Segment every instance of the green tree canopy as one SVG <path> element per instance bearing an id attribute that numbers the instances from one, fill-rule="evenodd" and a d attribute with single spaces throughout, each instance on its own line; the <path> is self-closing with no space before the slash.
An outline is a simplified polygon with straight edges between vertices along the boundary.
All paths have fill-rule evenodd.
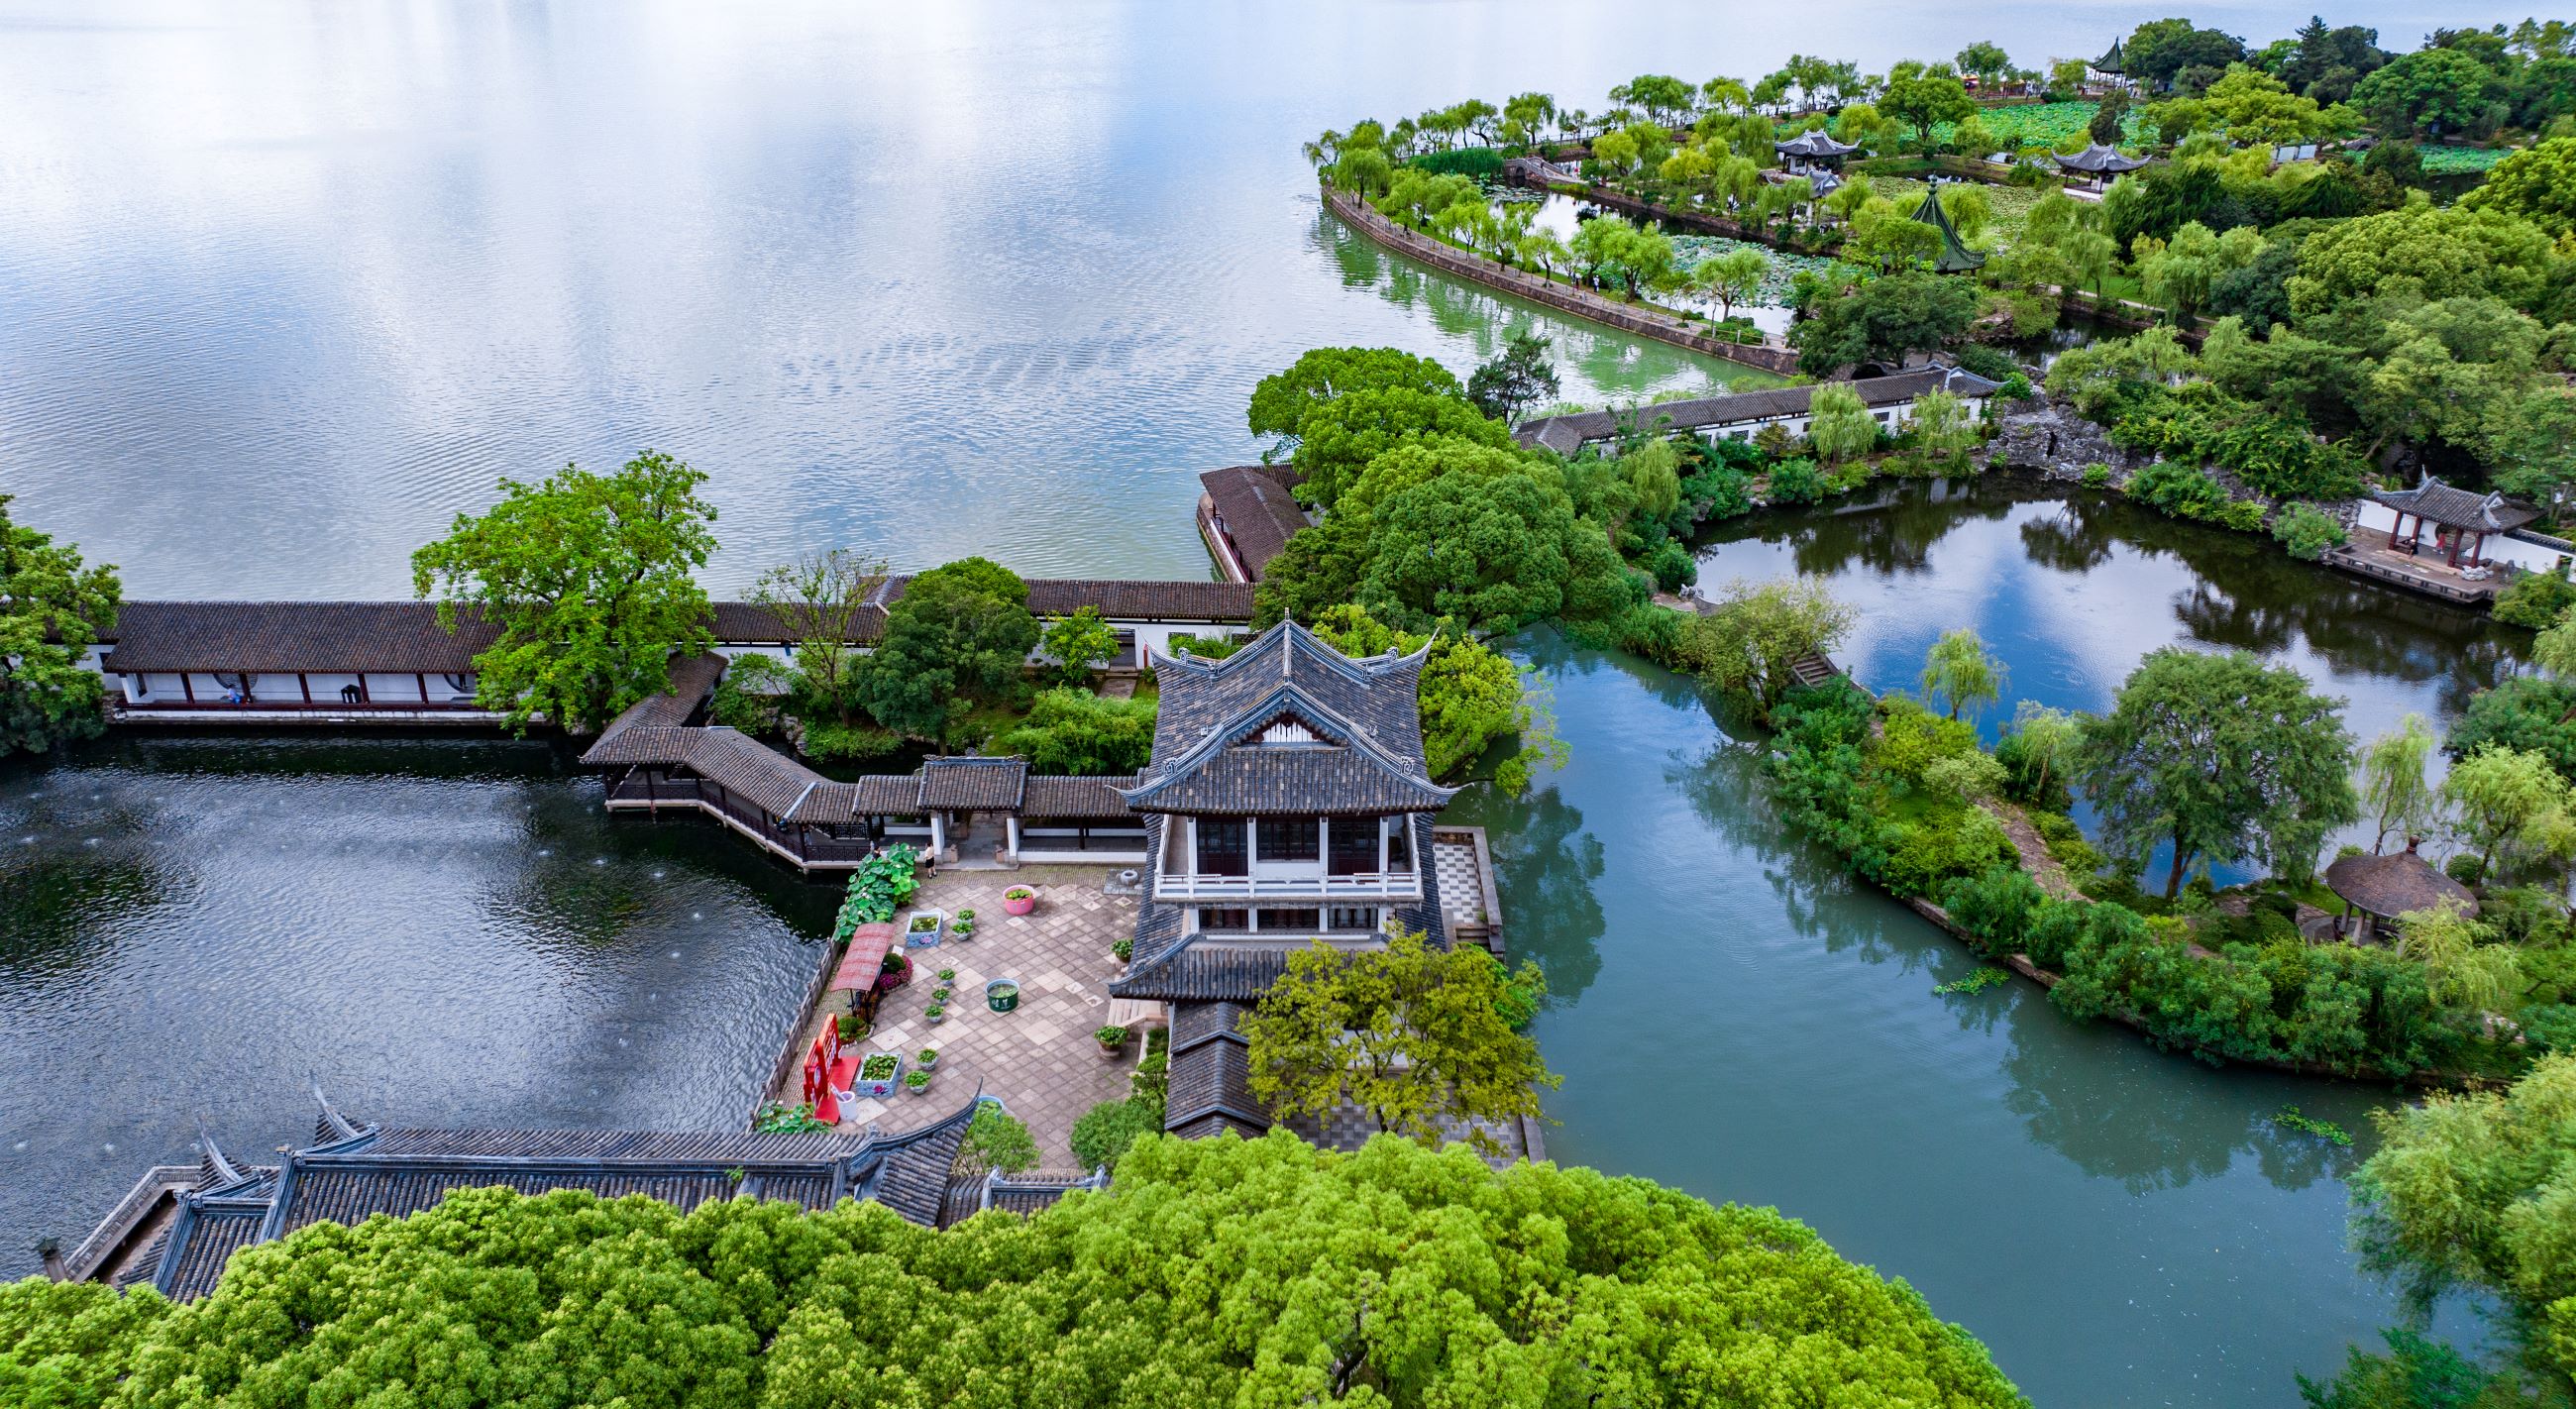
<path id="1" fill-rule="evenodd" d="M 1310 349 L 1287 369 L 1263 378 L 1255 387 L 1248 408 L 1248 427 L 1254 437 L 1276 437 L 1271 455 L 1292 447 L 1307 411 L 1355 391 L 1399 387 L 1437 396 L 1456 396 L 1462 393 L 1457 378 L 1436 362 L 1392 348 L 1341 347 Z"/>
<path id="2" fill-rule="evenodd" d="M 1496 766 L 1495 786 L 1508 794 L 1524 792 L 1533 766 L 1564 763 L 1566 750 L 1554 733 L 1554 720 L 1543 700 L 1534 697 L 1515 662 L 1471 637 L 1445 628 L 1432 642 L 1419 675 L 1418 696 L 1426 770 L 1433 779 L 1457 778 L 1498 740 L 1516 735 L 1521 748 Z M 1421 649 L 1427 637 L 1384 626 L 1355 604 L 1343 604 L 1322 612 L 1312 625 L 1319 636 L 1346 654 L 1358 657 Z"/>
<path id="3" fill-rule="evenodd" d="M 866 616 L 874 609 L 870 600 L 887 579 L 886 563 L 844 549 L 808 554 L 767 571 L 752 588 L 752 601 L 775 615 L 788 636 L 797 673 L 794 701 L 799 709 L 845 721 L 856 706 L 852 685 L 862 655 L 857 641 Z"/>
<path id="4" fill-rule="evenodd" d="M 2267 666 L 2245 651 L 2220 654 L 2165 647 L 2149 653 L 2121 687 L 2111 712 L 2086 721 L 2078 773 L 2081 787 L 2100 813 L 2105 847 L 2142 867 L 2157 845 L 2170 843 L 2173 853 L 2163 894 L 2173 896 L 2194 866 L 2255 860 L 2292 879 L 2306 876 L 2327 833 L 2359 817 L 2351 780 L 2353 741 L 2341 722 L 2341 701 L 2315 694 L 2296 670 Z"/>
<path id="5" fill-rule="evenodd" d="M 2353 90 L 2351 100 L 2381 132 L 2394 137 L 2408 133 L 2453 134 L 2491 131 L 2502 119 L 2506 90 L 2500 75 L 2476 58 L 2457 49 L 2431 48 L 2402 56 L 2369 74 Z"/>
<path id="6" fill-rule="evenodd" d="M 2498 1296 L 2513 1310 L 2505 1329 L 2562 1395 L 2576 1375 L 2576 1055 L 2556 1055 L 2541 1060 L 2505 1094 L 2433 1095 L 2423 1104 L 2374 1113 L 2384 1143 L 2351 1179 L 2356 1235 L 2365 1266 L 2397 1281 L 2415 1307 L 2425 1309 L 2443 1292 L 2466 1286 Z"/>
<path id="7" fill-rule="evenodd" d="M 13 497 L 0 493 L 0 757 L 16 751 L 44 752 L 58 742 L 94 736 L 102 731 L 103 678 L 83 663 L 86 651 L 117 624 L 122 590 L 113 565 L 85 565 L 77 548 L 16 522 L 8 509 Z"/>
<path id="8" fill-rule="evenodd" d="M 1113 660 L 1118 652 L 1117 634 L 1096 605 L 1085 605 L 1066 615 L 1049 618 L 1042 629 L 1040 648 L 1055 664 L 1061 684 L 1078 687 L 1087 684 L 1091 671 Z"/>
<path id="9" fill-rule="evenodd" d="M 1059 687 L 1040 692 L 1022 722 L 986 741 L 982 751 L 993 756 L 1018 755 L 1027 758 L 1031 772 L 1053 775 L 1113 776 L 1139 773 L 1150 760 L 1157 710 L 1155 698 L 1111 699 L 1077 689 Z"/>
<path id="10" fill-rule="evenodd" d="M 1371 507 L 1365 561 L 1357 575 L 1357 600 L 1382 619 L 1401 626 L 1424 625 L 1445 618 L 1476 634 L 1505 632 L 1542 619 L 1571 620 L 1601 618 L 1630 604 L 1629 580 L 1600 526 L 1577 517 L 1571 500 L 1553 478 L 1527 469 L 1498 474 L 1455 467 L 1386 495 Z M 1369 475 L 1410 455 L 1439 453 L 1426 446 L 1398 450 L 1373 465 Z"/>
<path id="11" fill-rule="evenodd" d="M 1451 439 L 1508 450 L 1513 445 L 1509 429 L 1457 394 L 1436 394 L 1405 387 L 1381 387 L 1349 393 L 1312 408 L 1300 422 L 1294 462 L 1299 474 L 1297 496 L 1329 513 L 1372 461 L 1394 448 L 1434 438 Z"/>
<path id="12" fill-rule="evenodd" d="M 1977 113 L 1977 105 L 1957 76 L 1926 71 L 1893 78 L 1876 101 L 1879 113 L 1913 127 L 1918 144 L 1929 150 L 1933 128 L 1939 124 L 1960 122 Z"/>
<path id="13" fill-rule="evenodd" d="M 1015 574 L 983 557 L 969 557 L 913 576 L 888 611 L 883 636 L 854 677 L 858 698 L 882 726 L 912 738 L 941 741 L 953 723 L 977 705 L 1024 697 L 1026 658 L 1040 640 L 1041 628 L 1027 608 L 1028 586 Z"/>
<path id="14" fill-rule="evenodd" d="M 1336 1156 L 1280 1133 L 1259 1141 L 1140 1138 L 1120 1161 L 1108 1193 L 1074 1195 L 1027 1220 L 996 1212 L 935 1233 L 866 1202 L 809 1215 L 779 1200 L 713 1199 L 686 1216 L 650 1199 L 466 1189 L 413 1217 L 311 1227 L 242 1254 L 218 1294 L 188 1306 L 34 1279 L 0 1289 L 0 1385 L 19 1367 L 104 1388 L 131 1365 L 117 1402 L 138 1409 L 231 1404 L 509 1404 L 522 1409 L 826 1409 L 856 1405 L 1374 1404 L 1424 1406 L 1498 1402 L 1505 1385 L 1539 1403 L 1602 1402 L 1656 1409 L 1752 1396 L 1773 1404 L 1856 1402 L 2005 1409 L 2025 1403 L 1967 1331 L 1937 1319 L 1914 1290 L 1840 1258 L 1809 1229 L 1768 1209 L 1719 1208 L 1644 1181 L 1540 1164 L 1495 1171 L 1464 1147 L 1436 1154 L 1395 1139 Z"/>
<path id="15" fill-rule="evenodd" d="M 1928 701 L 1946 704 L 1946 718 L 1956 720 L 1964 709 L 1972 715 L 1985 705 L 1999 700 L 2008 675 L 2004 663 L 1992 655 L 1974 629 L 1960 628 L 1944 633 L 1928 651 L 1920 682 Z"/>
<path id="16" fill-rule="evenodd" d="M 2374 738 L 2363 753 L 2359 799 L 2364 819 L 2375 826 L 2373 852 L 2384 851 L 2390 836 L 2430 836 L 2439 818 L 2440 797 L 2426 770 L 2438 741 L 2423 716 L 2411 711 L 2402 717 L 2397 727 Z"/>
<path id="17" fill-rule="evenodd" d="M 1978 294 L 1973 283 L 1923 272 L 1904 272 L 1866 281 L 1852 292 L 1826 302 L 1791 332 L 1791 341 L 1800 351 L 1800 370 L 1812 376 L 1826 376 L 1843 367 L 1870 361 L 1894 365 L 1910 352 L 1933 350 L 1964 333 L 1977 312 Z"/>
<path id="18" fill-rule="evenodd" d="M 2563 297 L 2564 263 L 2541 228 L 2501 211 L 2433 207 L 2418 200 L 2400 209 L 2329 223 L 2306 237 L 2299 249 L 2298 271 L 2286 284 L 2293 313 L 2303 321 L 2354 300 L 2391 297 L 2434 300 L 2463 296 L 2492 296 L 2524 312 L 2546 317 L 2553 300 Z"/>
<path id="19" fill-rule="evenodd" d="M 1549 357 L 1550 340 L 1519 331 L 1510 337 L 1503 352 L 1476 367 L 1467 385 L 1466 396 L 1483 415 L 1508 425 L 1530 406 L 1559 393 L 1560 380 Z"/>
<path id="20" fill-rule="evenodd" d="M 1848 633 L 1856 618 L 1850 606 L 1834 598 L 1822 579 L 1804 576 L 1789 580 L 1731 581 L 1712 598 L 1713 610 L 1693 618 L 1691 656 L 1701 677 L 1723 692 L 1766 710 L 1780 701 L 1796 683 L 1791 667 L 1809 655 L 1829 653 Z"/>
<path id="21" fill-rule="evenodd" d="M 1287 967 L 1243 1023 L 1254 1092 L 1278 1119 L 1325 1116 L 1348 1104 L 1366 1114 L 1379 1130 L 1431 1145 L 1441 1140 L 1445 1126 L 1466 1123 L 1471 1143 L 1491 1154 L 1502 1148 L 1487 1126 L 1541 1115 L 1537 1090 L 1561 1083 L 1543 1067 L 1534 1041 L 1511 1027 L 1504 1010 L 1506 986 L 1544 993 L 1544 978 L 1530 961 L 1514 974 L 1479 946 L 1433 948 L 1421 933 L 1403 933 L 1381 948 L 1347 951 L 1320 943 L 1289 954 Z"/>
<path id="22" fill-rule="evenodd" d="M 452 633 L 463 610 L 500 629 L 498 639 L 476 658 L 478 700 L 520 731 L 540 715 L 573 732 L 593 732 L 630 704 L 669 689 L 668 662 L 673 654 L 702 651 L 711 644 L 708 597 L 692 575 L 713 553 L 715 509 L 696 494 L 706 475 L 665 453 L 646 451 L 611 475 L 597 475 L 570 465 L 537 485 L 501 480 L 501 501 L 481 516 L 459 514 L 446 538 L 417 549 L 411 558 L 416 596 L 439 594 L 439 619 Z"/>
<path id="23" fill-rule="evenodd" d="M 2555 236 L 2564 236 L 2576 229 L 2576 137 L 2558 137 L 2510 155 L 2488 172 L 2482 184 L 2461 198 L 2460 204 L 2469 210 L 2492 209 L 2524 219 Z"/>
<path id="24" fill-rule="evenodd" d="M 2478 852 L 2480 876 L 2492 873 L 2511 878 L 2539 875 L 2562 876 L 2576 849 L 2576 795 L 2543 754 L 2487 744 L 2459 758 L 2443 781 L 2442 796 L 2449 805 L 2462 841 Z"/>

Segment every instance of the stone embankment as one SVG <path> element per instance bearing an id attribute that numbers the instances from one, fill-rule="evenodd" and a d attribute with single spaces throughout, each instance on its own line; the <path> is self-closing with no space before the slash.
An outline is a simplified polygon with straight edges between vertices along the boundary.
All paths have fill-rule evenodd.
<path id="1" fill-rule="evenodd" d="M 1626 332 L 1784 376 L 1795 374 L 1797 356 L 1786 348 L 1740 345 L 1704 335 L 1691 321 L 1659 310 L 1627 304 L 1594 292 L 1515 269 L 1459 249 L 1388 219 L 1363 201 L 1326 188 L 1324 202 L 1337 218 L 1382 246 L 1448 273 L 1579 318 L 1610 325 Z"/>

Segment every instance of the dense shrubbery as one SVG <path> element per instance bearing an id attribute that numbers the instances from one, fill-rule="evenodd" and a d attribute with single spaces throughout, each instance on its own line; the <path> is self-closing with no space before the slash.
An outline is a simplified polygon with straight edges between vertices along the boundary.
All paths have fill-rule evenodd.
<path id="1" fill-rule="evenodd" d="M 2362 465 L 2352 453 L 2338 446 L 2319 443 L 2302 423 L 2280 412 L 2226 395 L 2207 382 L 2193 382 L 2175 390 L 2141 385 L 2125 398 L 2110 426 L 2110 439 L 2123 446 L 2196 465 L 2207 461 L 2228 469 L 2257 491 L 2275 498 L 2342 499 L 2360 492 Z"/>
<path id="2" fill-rule="evenodd" d="M 864 1203 L 810 1215 L 785 1202 L 716 1199 L 685 1216 L 652 1199 L 468 1189 L 411 1218 L 313 1227 L 240 1254 L 219 1292 L 191 1306 L 32 1279 L 0 1290 L 0 1395 L 18 1403 L 163 1409 L 216 1404 L 616 1404 L 628 1409 L 809 1409 L 858 1404 L 1376 1403 L 1414 1405 L 1491 1402 L 1505 1383 L 1546 1402 L 1682 1405 L 1732 1399 L 2011 1406 L 2023 1402 L 1967 1332 L 1936 1320 L 1914 1291 L 1839 1258 L 1809 1230 L 1767 1209 L 1719 1208 L 1639 1180 L 1526 1164 L 1498 1173 L 1463 1147 L 1437 1155 L 1391 1139 L 1348 1157 L 1318 1151 L 1282 1131 L 1263 1141 L 1144 1139 L 1129 1150 L 1108 1195 L 1076 1195 L 1028 1220 L 992 1213 L 937 1233 Z"/>
<path id="3" fill-rule="evenodd" d="M 2462 757 L 2492 745 L 2539 754 L 2563 777 L 2576 781 L 2576 712 L 2576 683 L 2546 675 L 2517 675 L 2473 697 L 2460 722 L 2451 731 L 2446 748 Z"/>
<path id="4" fill-rule="evenodd" d="M 1884 738 L 1873 740 L 1870 725 L 1878 710 L 1852 686 L 1835 684 L 1791 690 L 1772 715 L 1778 734 L 1772 767 L 1778 801 L 1792 819 L 1848 857 L 1861 874 L 1904 895 L 1935 895 L 1950 878 L 1981 873 L 2012 853 L 1998 822 L 1944 781 L 1941 763 L 1979 754 L 1973 727 L 1933 715 L 1901 697 L 1884 706 Z"/>
<path id="5" fill-rule="evenodd" d="M 985 752 L 995 755 L 1021 754 L 1036 773 L 1084 776 L 1124 775 L 1139 772 L 1150 759 L 1157 711 L 1155 698 L 1110 699 L 1072 688 L 1059 687 L 1040 692 L 1022 723 L 986 741 Z"/>
<path id="6" fill-rule="evenodd" d="M 2421 965 L 2382 948 L 2307 944 L 2276 905 L 2256 905 L 2244 920 L 2204 927 L 2195 937 L 2211 955 L 2192 955 L 2195 936 L 2176 920 L 2150 920 L 2120 904 L 2049 899 L 2018 867 L 2000 866 L 1984 874 L 1951 882 L 1941 897 L 1952 918 L 1993 958 L 2017 953 L 2063 976 L 2051 999 L 2073 1016 L 2132 1018 L 2160 1042 L 2216 1057 L 2319 1065 L 2350 1074 L 2402 1075 L 2423 1069 L 2457 1037 L 2440 1020 Z"/>

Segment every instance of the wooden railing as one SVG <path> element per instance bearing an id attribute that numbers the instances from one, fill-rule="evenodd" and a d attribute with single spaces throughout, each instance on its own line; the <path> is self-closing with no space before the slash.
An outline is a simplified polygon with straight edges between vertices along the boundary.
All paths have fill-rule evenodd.
<path id="1" fill-rule="evenodd" d="M 1275 900 L 1317 898 L 1328 900 L 1417 899 L 1421 894 L 1421 877 L 1415 870 L 1330 874 L 1320 871 L 1290 876 L 1227 876 L 1197 873 L 1161 873 L 1156 877 L 1155 898 L 1166 900 Z"/>

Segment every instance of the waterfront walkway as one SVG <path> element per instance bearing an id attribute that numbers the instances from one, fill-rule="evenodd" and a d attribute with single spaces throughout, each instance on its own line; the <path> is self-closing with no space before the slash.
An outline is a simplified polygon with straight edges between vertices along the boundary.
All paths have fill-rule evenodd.
<path id="1" fill-rule="evenodd" d="M 1626 332 L 1784 376 L 1796 372 L 1796 354 L 1785 348 L 1743 345 L 1708 337 L 1693 321 L 1651 306 L 1631 305 L 1582 288 L 1515 269 L 1456 248 L 1390 220 L 1363 201 L 1327 187 L 1323 199 L 1336 218 L 1383 246 L 1448 273 L 1572 315 L 1611 326 Z"/>

